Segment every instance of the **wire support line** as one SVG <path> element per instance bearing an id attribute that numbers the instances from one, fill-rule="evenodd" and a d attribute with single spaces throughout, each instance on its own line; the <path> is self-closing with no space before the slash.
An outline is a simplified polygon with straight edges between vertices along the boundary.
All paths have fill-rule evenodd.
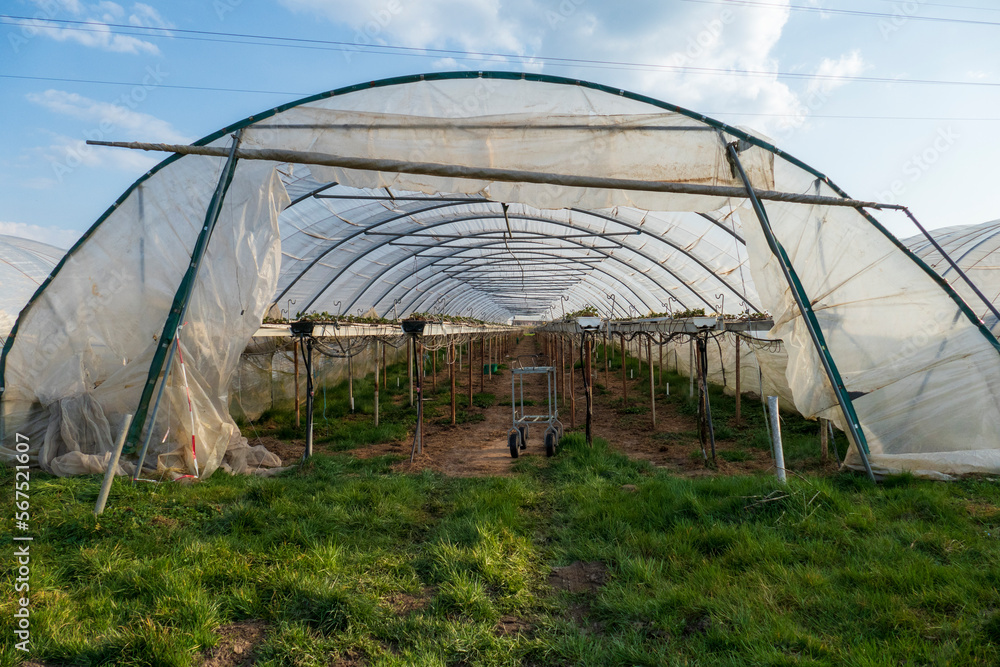
<path id="1" fill-rule="evenodd" d="M 824 14 L 854 16 L 858 17 L 897 20 L 902 16 L 898 13 L 878 12 L 810 5 L 782 5 L 754 0 L 681 0 L 689 3 L 713 5 L 719 5 L 771 9 L 786 9 L 794 11 L 817 12 Z M 933 16 L 924 16 L 915 13 L 904 15 L 907 20 L 976 25 L 996 27 L 1000 26 L 1000 22 L 964 18 Z M 968 9 L 984 9 L 968 7 Z"/>
<path id="2" fill-rule="evenodd" d="M 0 14 L 0 23 L 29 26 L 39 30 L 66 30 L 107 33 L 109 28 L 117 28 L 115 34 L 130 35 L 148 38 L 161 38 L 303 49 L 345 51 L 439 58 L 444 55 L 456 58 L 477 60 L 500 58 L 526 63 L 598 69 L 615 69 L 698 73 L 725 76 L 785 77 L 795 79 L 920 84 L 981 86 L 1000 86 L 998 82 L 904 79 L 796 72 L 662 64 L 493 52 L 480 52 L 455 49 L 439 49 L 386 44 L 360 44 L 352 42 L 289 37 L 283 36 L 172 28 L 168 29 L 156 26 L 64 19 L 41 19 L 20 15 Z M 940 21 L 989 25 L 1000 25 L 996 22 L 941 18 Z M 722 3 L 711 0 L 685 0 L 709 4 L 732 4 L 741 3 L 751 6 L 749 0 L 732 0 Z M 910 19 L 931 20 L 936 17 L 921 17 L 914 15 Z M 769 8 L 779 7 L 766 3 L 753 3 Z M 825 8 L 811 7 L 806 9 L 832 11 Z M 890 18 L 897 18 L 892 14 L 884 14 Z M 790 8 L 803 8 L 795 5 Z"/>

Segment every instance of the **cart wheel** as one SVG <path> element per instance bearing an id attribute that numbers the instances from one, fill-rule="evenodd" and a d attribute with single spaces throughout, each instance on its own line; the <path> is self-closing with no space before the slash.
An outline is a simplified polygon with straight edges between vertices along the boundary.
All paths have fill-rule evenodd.
<path id="1" fill-rule="evenodd" d="M 526 425 L 522 425 L 517 427 L 520 435 L 520 449 L 526 449 L 527 436 L 528 432 Z"/>
<path id="2" fill-rule="evenodd" d="M 547 457 L 551 457 L 555 454 L 556 444 L 556 431 L 551 429 L 545 433 L 545 452 Z"/>
<path id="3" fill-rule="evenodd" d="M 516 459 L 519 455 L 519 435 L 517 431 L 512 430 L 508 435 L 508 444 L 510 452 L 511 457 Z"/>

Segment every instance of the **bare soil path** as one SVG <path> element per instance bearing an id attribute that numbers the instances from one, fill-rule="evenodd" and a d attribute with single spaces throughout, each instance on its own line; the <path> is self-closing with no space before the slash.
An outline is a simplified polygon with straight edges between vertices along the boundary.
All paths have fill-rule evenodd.
<path id="1" fill-rule="evenodd" d="M 621 378 L 613 373 L 607 386 L 602 357 L 594 367 L 594 436 L 608 441 L 612 447 L 630 457 L 689 476 L 750 473 L 768 469 L 773 465 L 766 452 L 752 452 L 748 461 L 728 462 L 719 457 L 716 469 L 707 468 L 697 455 L 696 421 L 694 417 L 679 412 L 673 404 L 657 401 L 657 422 L 654 430 L 650 411 L 636 413 L 622 408 Z M 409 461 L 412 439 L 370 446 L 344 453 L 361 458 L 393 454 L 406 456 L 406 460 L 395 466 L 400 471 L 413 472 L 430 469 L 452 476 L 477 476 L 510 475 L 513 462 L 507 444 L 507 434 L 512 425 L 510 401 L 511 375 L 509 370 L 503 370 L 498 374 L 484 379 L 484 390 L 497 396 L 497 404 L 487 409 L 472 408 L 484 416 L 484 421 L 444 426 L 426 420 L 423 451 Z M 540 352 L 536 336 L 524 336 L 504 361 L 509 368 L 517 356 L 535 354 Z M 576 431 L 582 432 L 585 418 L 585 403 L 582 377 L 578 368 L 574 374 L 576 398 Z M 535 398 L 538 410 L 544 410 L 545 385 L 543 376 L 537 375 L 525 381 L 525 396 Z M 529 433 L 528 448 L 520 453 L 521 457 L 545 457 L 541 428 Z M 559 404 L 560 418 L 567 432 L 571 432 L 571 399 L 560 392 Z M 461 372 L 458 399 L 460 406 L 467 404 L 467 374 Z M 637 397 L 636 388 L 642 383 L 649 383 L 648 376 L 629 381 L 629 397 Z M 732 443 L 717 442 L 717 449 L 732 448 Z M 474 377 L 474 391 L 478 393 L 480 381 L 477 373 Z M 658 399 L 666 389 L 659 385 L 656 389 Z M 672 389 L 687 391 L 687 386 Z"/>

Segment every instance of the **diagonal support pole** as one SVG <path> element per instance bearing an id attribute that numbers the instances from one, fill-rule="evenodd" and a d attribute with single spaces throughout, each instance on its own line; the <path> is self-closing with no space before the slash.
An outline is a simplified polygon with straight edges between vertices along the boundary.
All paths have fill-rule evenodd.
<path id="1" fill-rule="evenodd" d="M 857 447 L 867 474 L 871 480 L 876 481 L 868 459 L 869 451 L 868 444 L 850 397 L 834 361 L 828 350 L 824 336 L 810 304 L 810 301 L 784 249 L 775 237 L 765 210 L 755 193 L 739 159 L 735 144 L 727 144 L 727 150 L 730 158 L 746 188 L 746 193 L 760 223 L 770 249 L 776 258 L 803 318 L 819 357 L 845 417 L 848 428 Z"/>
<path id="2" fill-rule="evenodd" d="M 156 416 L 165 388 L 174 356 L 173 352 L 176 345 L 178 328 L 183 323 L 197 279 L 199 269 L 220 214 L 222 202 L 231 183 L 237 163 L 236 152 L 242 138 L 242 129 L 234 137 L 228 158 L 206 213 L 205 222 L 193 249 L 189 266 L 176 292 L 160 337 L 160 344 L 154 355 L 135 415 L 128 432 L 125 451 L 130 452 L 134 450 L 145 426 L 153 391 L 162 373 L 159 390 L 152 411 L 148 416 L 150 427 L 143 441 L 133 481 L 139 478 L 151 438 Z"/>

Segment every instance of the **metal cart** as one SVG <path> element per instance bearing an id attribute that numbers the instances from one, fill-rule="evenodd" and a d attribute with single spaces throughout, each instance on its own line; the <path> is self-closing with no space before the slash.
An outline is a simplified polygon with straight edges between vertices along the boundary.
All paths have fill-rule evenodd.
<path id="1" fill-rule="evenodd" d="M 508 433 L 508 446 L 512 458 L 518 458 L 520 450 L 525 449 L 529 432 L 529 425 L 544 426 L 544 439 L 546 456 L 554 455 L 557 444 L 563 434 L 563 425 L 558 419 L 556 370 L 555 366 L 539 365 L 542 355 L 520 355 L 515 361 L 511 372 L 512 386 L 511 400 L 512 412 L 512 427 Z M 528 414 L 525 409 L 524 383 L 525 377 L 531 375 L 546 375 L 545 413 Z M 528 360 L 531 365 L 526 365 L 522 360 Z"/>

